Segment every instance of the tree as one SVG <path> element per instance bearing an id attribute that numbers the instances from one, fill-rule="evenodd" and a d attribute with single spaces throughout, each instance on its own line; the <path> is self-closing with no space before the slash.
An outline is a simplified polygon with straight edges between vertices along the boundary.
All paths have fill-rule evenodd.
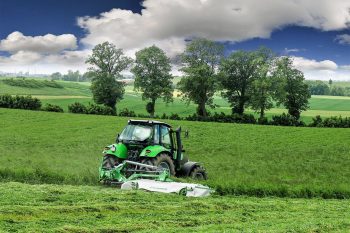
<path id="1" fill-rule="evenodd" d="M 207 116 L 206 104 L 214 108 L 213 99 L 213 95 L 215 94 L 217 83 L 217 74 L 216 70 L 223 54 L 223 46 L 207 39 L 196 39 L 187 44 L 185 52 L 181 56 L 181 60 L 183 64 L 183 68 L 180 70 L 185 74 L 178 84 L 178 87 L 184 100 L 185 100 L 189 103 L 192 101 L 198 105 L 197 110 L 197 115 L 205 117 Z"/>
<path id="2" fill-rule="evenodd" d="M 260 72 L 260 73 L 257 78 L 253 81 L 249 89 L 249 95 L 248 93 L 249 98 L 248 102 L 250 107 L 257 112 L 261 114 L 259 119 L 263 120 L 265 115 L 265 111 L 271 109 L 273 106 L 274 89 L 273 88 L 273 80 L 269 75 L 270 67 L 271 63 L 270 62 L 263 65 L 263 66 L 259 68 Z"/>
<path id="3" fill-rule="evenodd" d="M 308 84 L 311 96 L 312 95 L 329 95 L 330 91 L 330 89 L 328 85 L 325 82 L 318 80 L 314 81 L 306 81 L 307 85 Z"/>
<path id="4" fill-rule="evenodd" d="M 262 48 L 256 51 L 238 51 L 230 54 L 228 58 L 222 60 L 220 67 L 220 83 L 223 89 L 222 96 L 230 102 L 232 109 L 232 113 L 243 114 L 245 106 L 249 103 L 252 93 L 258 91 L 260 85 L 266 86 L 268 84 L 266 80 L 267 72 L 268 74 L 269 65 L 273 57 L 271 50 L 264 48 Z M 258 95 L 264 99 L 258 99 L 256 98 L 251 102 L 255 108 L 264 108 L 269 106 L 264 104 L 268 101 L 268 93 L 266 88 L 264 86 L 265 92 Z M 259 78 L 263 78 L 257 82 L 253 86 L 253 82 Z M 254 86 L 256 90 L 250 90 Z"/>
<path id="5" fill-rule="evenodd" d="M 152 46 L 141 50 L 136 53 L 136 57 L 135 64 L 131 71 L 135 76 L 134 86 L 135 90 L 143 92 L 142 96 L 143 100 L 151 100 L 147 105 L 147 109 L 151 116 L 154 117 L 156 99 L 163 98 L 164 101 L 168 103 L 173 99 L 172 75 L 170 73 L 171 69 L 170 60 L 166 55 L 164 51 L 154 45 Z"/>
<path id="6" fill-rule="evenodd" d="M 274 72 L 273 71 L 273 76 L 277 79 L 282 86 L 276 94 L 277 100 L 278 105 L 282 104 L 288 109 L 288 113 L 298 119 L 300 118 L 300 113 L 308 108 L 308 100 L 311 96 L 308 87 L 308 85 L 304 82 L 305 80 L 303 73 L 297 69 L 293 68 L 292 61 L 291 57 L 281 57 L 277 62 L 277 66 Z"/>
<path id="7" fill-rule="evenodd" d="M 92 55 L 87 58 L 86 63 L 92 65 L 89 70 L 93 75 L 91 88 L 93 95 L 94 101 L 98 104 L 103 104 L 107 106 L 111 107 L 115 110 L 115 106 L 117 102 L 123 98 L 124 90 L 124 84 L 116 80 L 122 78 L 121 72 L 127 68 L 132 63 L 132 59 L 126 57 L 121 49 L 117 49 L 114 45 L 108 42 L 104 42 L 104 43 L 96 45 L 92 51 Z"/>
<path id="8" fill-rule="evenodd" d="M 50 76 L 52 81 L 53 80 L 61 80 L 62 78 L 62 74 L 60 72 L 56 72 L 54 74 L 53 72 Z"/>
<path id="9" fill-rule="evenodd" d="M 66 81 L 71 81 L 78 82 L 81 76 L 79 71 L 78 70 L 74 72 L 75 71 L 69 70 L 68 69 L 68 73 L 62 76 L 64 77 L 62 79 Z"/>

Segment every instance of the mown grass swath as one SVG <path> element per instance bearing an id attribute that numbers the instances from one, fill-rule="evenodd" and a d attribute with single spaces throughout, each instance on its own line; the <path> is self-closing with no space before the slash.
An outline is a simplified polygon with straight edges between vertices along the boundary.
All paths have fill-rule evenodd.
<path id="1" fill-rule="evenodd" d="M 350 169 L 350 136 L 347 129 L 299 128 L 213 123 L 178 121 L 166 121 L 175 127 L 180 126 L 185 130 L 189 130 L 191 136 L 183 141 L 186 151 L 192 160 L 202 162 L 209 172 L 209 180 L 205 183 L 218 190 L 218 194 L 226 194 L 262 196 L 318 197 L 331 198 L 350 198 Z M 127 122 L 128 118 L 88 115 L 39 112 L 16 110 L 0 109 L 0 130 L 0 174 L 1 180 L 37 183 L 86 184 L 97 184 L 97 169 L 102 158 L 101 150 L 104 146 L 114 142 L 116 134 L 121 131 Z"/>
<path id="2" fill-rule="evenodd" d="M 350 226 L 349 200 L 296 199 L 282 198 L 222 197 L 216 196 L 205 198 L 189 198 L 170 194 L 148 193 L 140 191 L 123 191 L 112 188 L 85 186 L 53 185 L 30 185 L 18 183 L 0 183 L 0 229 L 6 232 L 209 232 L 242 231 L 281 232 L 346 232 Z"/>

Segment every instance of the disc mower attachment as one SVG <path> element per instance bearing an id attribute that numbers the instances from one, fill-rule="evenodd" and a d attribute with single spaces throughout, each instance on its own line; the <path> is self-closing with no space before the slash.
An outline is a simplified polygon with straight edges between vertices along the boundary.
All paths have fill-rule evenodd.
<path id="1" fill-rule="evenodd" d="M 122 184 L 121 189 L 127 190 L 131 190 L 135 189 L 144 190 L 153 192 L 170 193 L 174 193 L 190 197 L 204 197 L 209 196 L 212 191 L 209 187 L 198 184 L 185 183 L 175 182 L 171 181 L 167 182 L 145 179 L 141 179 L 139 180 L 134 180 L 126 182 Z"/>

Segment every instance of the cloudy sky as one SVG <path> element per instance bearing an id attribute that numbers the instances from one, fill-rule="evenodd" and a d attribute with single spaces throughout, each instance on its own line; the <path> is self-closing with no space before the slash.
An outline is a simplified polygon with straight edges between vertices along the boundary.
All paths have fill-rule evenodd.
<path id="1" fill-rule="evenodd" d="M 65 72 L 69 69 L 86 71 L 84 62 L 94 45 L 108 40 L 124 50 L 131 58 L 137 50 L 154 44 L 165 50 L 170 57 L 183 51 L 187 40 L 196 37 L 204 37 L 224 44 L 227 53 L 241 49 L 250 50 L 263 46 L 273 49 L 276 54 L 293 56 L 296 67 L 303 71 L 308 79 L 319 79 L 350 80 L 350 0 L 143 0 L 86 0 L 82 1 L 72 0 L 0 0 L 0 71 L 7 72 L 51 73 L 56 71 Z"/>

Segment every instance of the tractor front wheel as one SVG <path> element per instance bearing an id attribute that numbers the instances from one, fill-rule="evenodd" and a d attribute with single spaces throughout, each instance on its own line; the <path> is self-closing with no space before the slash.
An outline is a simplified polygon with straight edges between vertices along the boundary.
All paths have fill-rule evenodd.
<path id="1" fill-rule="evenodd" d="M 149 158 L 142 160 L 142 163 L 149 165 L 155 166 L 160 168 L 164 168 L 169 170 L 171 176 L 175 176 L 175 166 L 173 161 L 168 154 L 162 153 L 153 158 Z"/>
<path id="2" fill-rule="evenodd" d="M 192 171 L 191 170 L 190 176 L 192 179 L 203 180 L 207 180 L 207 174 L 204 168 L 200 166 L 195 167 Z"/>

